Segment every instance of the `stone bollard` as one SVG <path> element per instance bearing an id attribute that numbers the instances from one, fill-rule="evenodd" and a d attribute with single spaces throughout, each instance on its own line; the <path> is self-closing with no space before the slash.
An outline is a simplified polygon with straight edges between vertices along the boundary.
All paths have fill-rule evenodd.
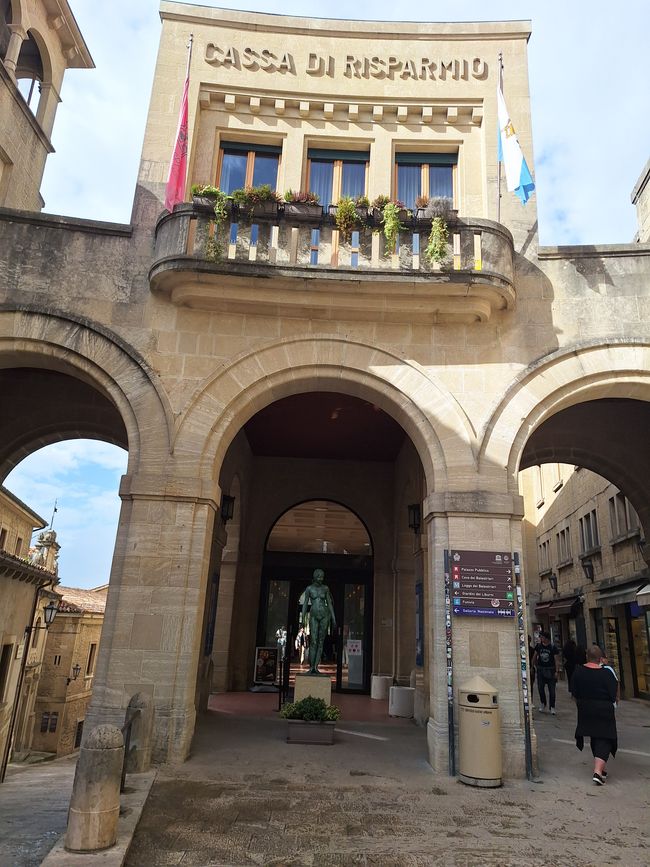
<path id="1" fill-rule="evenodd" d="M 154 713 L 154 706 L 152 698 L 144 693 L 136 693 L 131 699 L 127 708 L 126 721 L 138 710 L 141 712 L 134 717 L 132 726 L 128 752 L 126 759 L 126 768 L 128 773 L 141 773 L 149 770 L 151 765 L 151 758 L 153 739 Z"/>
<path id="2" fill-rule="evenodd" d="M 73 852 L 91 852 L 109 848 L 116 843 L 120 803 L 120 787 L 124 750 L 123 736 L 120 730 L 110 725 L 99 725 L 92 730 L 81 748 L 76 768 L 64 845 L 66 850 Z"/>

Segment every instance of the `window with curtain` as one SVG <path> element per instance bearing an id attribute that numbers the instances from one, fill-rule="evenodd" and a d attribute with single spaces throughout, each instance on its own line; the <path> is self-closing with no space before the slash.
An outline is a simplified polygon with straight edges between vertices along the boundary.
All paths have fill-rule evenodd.
<path id="1" fill-rule="evenodd" d="M 454 196 L 454 168 L 457 163 L 457 154 L 397 153 L 395 159 L 395 166 L 397 199 L 403 202 L 407 208 L 414 209 L 416 197 L 427 195 L 431 198 L 449 198 L 453 204 Z"/>
<path id="2" fill-rule="evenodd" d="M 229 142 L 224 142 L 220 150 L 218 178 L 218 187 L 229 195 L 233 190 L 247 187 L 268 184 L 272 189 L 276 189 L 281 146 L 263 145 Z"/>
<path id="3" fill-rule="evenodd" d="M 325 209 L 331 204 L 336 204 L 341 197 L 346 196 L 354 197 L 366 195 L 366 180 L 369 152 L 339 151 L 313 148 L 308 150 L 308 179 L 307 184 L 310 191 L 318 194 L 321 204 Z"/>

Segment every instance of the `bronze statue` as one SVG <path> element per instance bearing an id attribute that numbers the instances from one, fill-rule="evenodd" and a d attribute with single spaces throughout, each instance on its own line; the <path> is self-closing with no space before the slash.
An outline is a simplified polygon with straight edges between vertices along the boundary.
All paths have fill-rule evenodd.
<path id="1" fill-rule="evenodd" d="M 331 594 L 328 587 L 324 584 L 324 570 L 316 569 L 313 574 L 313 582 L 305 589 L 301 619 L 301 623 L 305 623 L 308 610 L 309 610 L 309 658 L 310 668 L 308 674 L 313 675 L 320 675 L 318 668 L 322 656 L 324 641 L 329 629 L 330 623 L 335 627 L 336 623 Z"/>

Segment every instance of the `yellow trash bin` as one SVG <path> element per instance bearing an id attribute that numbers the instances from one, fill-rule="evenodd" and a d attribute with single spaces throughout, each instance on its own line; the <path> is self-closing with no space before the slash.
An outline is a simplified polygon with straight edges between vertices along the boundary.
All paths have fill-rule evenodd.
<path id="1" fill-rule="evenodd" d="M 498 695 L 494 688 L 481 677 L 476 676 L 459 687 L 459 779 L 466 784 L 482 787 L 499 787 L 502 783 L 502 760 L 500 722 Z"/>

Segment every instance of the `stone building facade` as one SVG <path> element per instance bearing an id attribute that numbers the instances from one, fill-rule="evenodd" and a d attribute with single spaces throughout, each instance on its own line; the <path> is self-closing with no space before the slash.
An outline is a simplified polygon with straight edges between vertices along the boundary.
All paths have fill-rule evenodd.
<path id="1" fill-rule="evenodd" d="M 0 476 L 31 450 L 64 436 L 95 436 L 129 449 L 129 464 L 120 487 L 122 506 L 93 695 L 85 723 L 120 722 L 134 692 L 150 693 L 156 705 L 156 757 L 180 761 L 189 753 L 195 720 L 212 688 L 246 689 L 253 682 L 255 653 L 278 618 L 293 621 L 299 596 L 315 565 L 325 569 L 344 618 L 333 649 L 341 689 L 352 686 L 340 668 L 349 637 L 363 658 L 355 684 L 363 692 L 373 672 L 416 683 L 416 711 L 434 768 L 446 773 L 454 735 L 449 723 L 459 684 L 478 673 L 499 690 L 506 776 L 523 774 L 525 749 L 521 651 L 516 618 L 448 616 L 444 576 L 447 551 L 470 550 L 510 556 L 525 553 L 518 471 L 547 461 L 577 464 L 605 475 L 633 504 L 648 539 L 650 461 L 645 443 L 650 415 L 650 245 L 641 243 L 593 247 L 539 247 L 534 197 L 525 207 L 504 190 L 497 214 L 497 51 L 504 55 L 506 98 L 527 163 L 534 170 L 526 57 L 530 23 L 424 24 L 345 22 L 245 13 L 163 2 L 161 40 L 131 225 L 114 225 L 5 208 L 0 213 L 0 380 L 13 399 L 14 415 L 0 420 Z M 266 218 L 234 211 L 217 226 L 206 208 L 188 201 L 167 214 L 162 206 L 178 115 L 190 32 L 194 37 L 189 90 L 189 184 L 244 185 L 270 178 L 279 192 L 318 186 L 324 205 L 348 191 L 396 198 L 443 191 L 453 203 L 447 259 L 439 270 L 425 256 L 429 228 L 406 214 L 393 252 L 378 221 L 343 237 L 328 212 L 305 222 L 287 205 Z M 306 503 L 319 552 L 286 548 L 305 516 L 293 511 Z M 284 522 L 279 551 L 269 543 L 281 518 Z M 26 394 L 43 396 L 36 418 Z M 368 535 L 363 536 L 342 512 L 356 515 Z"/>
<path id="2" fill-rule="evenodd" d="M 68 755 L 80 746 L 88 706 L 91 700 L 105 609 L 107 586 L 90 590 L 60 586 L 56 589 L 61 596 L 56 617 L 47 633 L 47 640 L 35 708 L 32 738 L 32 749 L 53 753 L 58 757 Z"/>
<path id="3" fill-rule="evenodd" d="M 14 755 L 29 748 L 35 701 L 45 643 L 45 607 L 56 595 L 50 590 L 58 581 L 54 571 L 54 556 L 58 548 L 55 539 L 45 549 L 46 553 L 35 563 L 30 560 L 30 545 L 33 532 L 46 527 L 46 522 L 5 487 L 0 485 L 0 781 L 3 777 L 13 747 Z"/>
<path id="4" fill-rule="evenodd" d="M 545 464 L 525 471 L 521 475 L 526 507 L 526 553 L 530 626 L 531 635 L 543 628 L 551 633 L 552 639 L 560 649 L 569 638 L 585 647 L 594 642 L 602 647 L 620 677 L 622 698 L 650 699 L 650 572 L 642 554 L 645 540 L 638 516 L 632 504 L 618 488 L 596 473 L 573 465 Z"/>

